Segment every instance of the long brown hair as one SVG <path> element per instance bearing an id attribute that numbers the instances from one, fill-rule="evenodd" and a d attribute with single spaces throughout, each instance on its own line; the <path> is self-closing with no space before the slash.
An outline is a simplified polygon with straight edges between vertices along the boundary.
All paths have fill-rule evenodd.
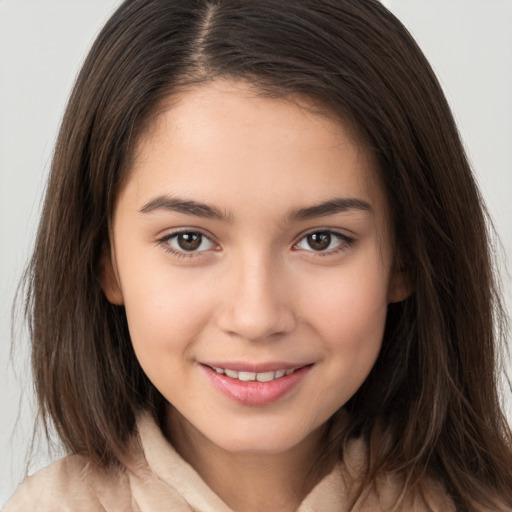
<path id="1" fill-rule="evenodd" d="M 332 420 L 326 453 L 342 452 L 345 441 L 354 436 L 365 436 L 370 446 L 367 483 L 383 471 L 401 471 L 408 491 L 428 475 L 439 479 L 462 508 L 474 512 L 498 496 L 512 507 L 512 457 L 510 432 L 501 410 L 498 392 L 501 310 L 491 265 L 489 232 L 484 209 L 447 102 L 426 59 L 402 24 L 376 0 L 126 0 L 109 20 L 95 42 L 78 77 L 63 120 L 55 152 L 35 249 L 27 274 L 27 311 L 32 337 L 32 358 L 41 417 L 54 425 L 68 451 L 86 454 L 94 464 L 111 465 L 122 461 L 139 412 L 149 409 L 158 417 L 166 403 L 139 366 L 131 346 L 124 309 L 108 303 L 100 287 L 101 255 L 108 247 L 108 229 L 116 192 L 130 167 L 131 151 L 160 101 L 181 87 L 222 77 L 248 81 L 265 95 L 307 95 L 350 124 L 375 156 L 388 199 L 400 263 L 407 272 L 414 292 L 403 302 L 390 305 L 382 351 L 367 381 Z M 376 443 L 383 431 L 388 443 Z"/>

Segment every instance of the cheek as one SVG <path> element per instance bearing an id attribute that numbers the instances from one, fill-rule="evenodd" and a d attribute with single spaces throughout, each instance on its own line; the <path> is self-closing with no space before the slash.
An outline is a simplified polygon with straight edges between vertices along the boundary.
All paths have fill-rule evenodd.
<path id="1" fill-rule="evenodd" d="M 143 366 L 144 361 L 156 360 L 167 357 L 172 358 L 184 354 L 202 329 L 209 316 L 209 306 L 211 302 L 206 291 L 199 286 L 200 278 L 165 269 L 160 265 L 145 262 L 144 270 L 138 271 L 125 267 L 122 275 L 127 276 L 122 283 L 122 288 L 131 340 L 138 358 Z"/>
<path id="2" fill-rule="evenodd" d="M 372 266 L 352 267 L 345 272 L 341 269 L 326 282 L 310 300 L 308 321 L 311 329 L 319 336 L 323 343 L 327 381 L 332 388 L 343 390 L 339 399 L 341 405 L 353 395 L 364 381 L 376 361 L 381 348 L 387 312 L 388 273 L 384 271 L 384 267 L 376 265 Z"/>
<path id="3" fill-rule="evenodd" d="M 373 331 L 382 332 L 384 327 L 388 303 L 388 283 L 387 272 L 375 270 L 375 264 L 372 271 L 372 266 L 362 266 L 358 268 L 336 271 L 319 286 L 313 287 L 313 283 L 306 283 L 307 288 L 317 290 L 307 295 L 310 318 L 317 318 L 319 328 L 329 333 L 331 337 L 336 337 L 336 332 L 359 346 L 359 338 Z"/>
<path id="4" fill-rule="evenodd" d="M 366 380 L 378 357 L 381 348 L 387 312 L 387 305 L 384 293 L 370 285 L 356 288 L 349 286 L 345 288 L 333 284 L 330 292 L 323 302 L 314 303 L 314 313 L 318 320 L 314 325 L 315 332 L 323 342 L 322 374 L 324 379 L 322 387 L 317 389 L 311 400 L 323 405 L 328 417 L 348 402 Z M 343 281 L 348 285 L 351 279 L 347 279 Z"/>

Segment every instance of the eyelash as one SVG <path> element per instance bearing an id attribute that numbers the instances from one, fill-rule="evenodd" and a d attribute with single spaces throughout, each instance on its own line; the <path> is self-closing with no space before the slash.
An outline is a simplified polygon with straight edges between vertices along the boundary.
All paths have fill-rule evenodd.
<path id="1" fill-rule="evenodd" d="M 205 251 L 195 251 L 177 250 L 170 246 L 170 242 L 174 239 L 181 235 L 199 235 L 201 238 L 201 245 L 205 239 L 215 246 L 216 246 L 215 242 L 207 235 L 199 230 L 195 229 L 196 230 L 191 229 L 189 230 L 185 229 L 175 232 L 171 233 L 157 240 L 157 243 L 162 246 L 165 251 L 171 254 L 176 257 L 181 258 L 185 258 L 198 257 L 199 253 L 207 252 Z"/>
<path id="2" fill-rule="evenodd" d="M 335 247 L 329 250 L 322 250 L 316 251 L 313 249 L 305 251 L 312 253 L 316 256 L 325 257 L 335 255 L 348 249 L 354 245 L 356 241 L 355 239 L 347 236 L 339 232 L 328 229 L 315 229 L 315 230 L 304 233 L 297 242 L 293 246 L 294 249 L 304 240 L 313 235 L 329 235 L 331 243 L 333 238 L 339 242 Z"/>
<path id="3" fill-rule="evenodd" d="M 300 250 L 299 244 L 310 236 L 315 235 L 329 235 L 329 246 L 334 238 L 339 242 L 336 247 L 329 250 L 317 250 L 312 249 L 305 251 L 321 257 L 330 256 L 337 254 L 346 250 L 355 244 L 355 239 L 351 238 L 336 231 L 328 229 L 318 229 L 305 233 L 301 236 L 297 242 L 293 244 L 293 249 Z M 198 230 L 183 230 L 171 233 L 157 240 L 157 243 L 163 247 L 165 251 L 179 258 L 185 258 L 198 257 L 198 255 L 210 249 L 200 251 L 194 250 L 189 251 L 183 250 L 178 250 L 170 246 L 170 241 L 181 235 L 199 235 L 201 239 L 200 245 L 202 245 L 205 239 L 215 246 L 215 242 L 206 234 Z"/>

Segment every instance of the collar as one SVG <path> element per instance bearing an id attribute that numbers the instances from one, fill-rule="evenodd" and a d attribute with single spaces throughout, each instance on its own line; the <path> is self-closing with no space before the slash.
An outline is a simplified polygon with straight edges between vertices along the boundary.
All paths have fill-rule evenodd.
<path id="1" fill-rule="evenodd" d="M 192 466 L 187 463 L 167 440 L 153 417 L 148 413 L 144 413 L 139 416 L 137 423 L 140 441 L 149 469 L 162 481 L 176 490 L 196 512 L 233 512 L 206 484 Z M 339 463 L 333 471 L 321 480 L 305 499 L 296 512 L 346 512 L 347 500 L 346 472 Z"/>

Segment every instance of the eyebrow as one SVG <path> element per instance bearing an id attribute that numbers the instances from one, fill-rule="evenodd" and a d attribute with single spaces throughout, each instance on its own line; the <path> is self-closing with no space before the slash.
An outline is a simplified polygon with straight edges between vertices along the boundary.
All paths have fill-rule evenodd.
<path id="1" fill-rule="evenodd" d="M 201 202 L 164 195 L 153 199 L 143 206 L 139 211 L 144 214 L 159 210 L 171 211 L 204 218 L 211 218 L 228 223 L 232 222 L 234 217 L 230 213 L 224 212 L 214 206 Z M 362 211 L 373 213 L 373 208 L 368 202 L 357 198 L 334 198 L 315 205 L 310 206 L 291 211 L 286 218 L 289 223 L 300 220 L 307 220 L 313 218 L 332 215 L 339 213 L 354 211 Z"/>
<path id="2" fill-rule="evenodd" d="M 159 196 L 146 203 L 140 210 L 141 213 L 149 213 L 158 210 L 163 210 L 206 218 L 211 218 L 227 222 L 232 222 L 232 216 L 227 213 L 223 212 L 214 206 L 192 200 L 182 199 L 177 197 L 167 196 Z"/>
<path id="3" fill-rule="evenodd" d="M 339 213 L 343 213 L 353 211 L 363 211 L 373 213 L 373 209 L 369 202 L 356 198 L 336 198 L 311 206 L 292 211 L 288 216 L 288 220 L 291 222 L 298 220 L 307 220 L 313 218 L 332 215 Z"/>

